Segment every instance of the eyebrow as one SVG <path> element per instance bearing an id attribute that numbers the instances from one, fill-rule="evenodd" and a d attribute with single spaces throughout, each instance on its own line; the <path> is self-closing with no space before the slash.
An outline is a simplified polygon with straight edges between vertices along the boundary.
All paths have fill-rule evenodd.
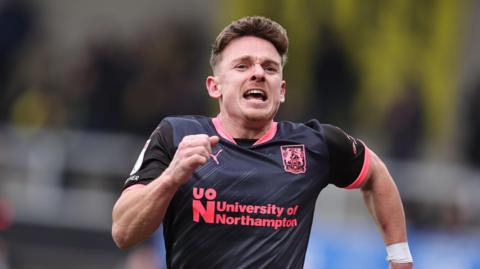
<path id="1" fill-rule="evenodd" d="M 247 61 L 252 61 L 253 59 L 253 57 L 249 56 L 244 56 L 232 60 L 232 63 L 235 63 Z M 280 66 L 282 65 L 278 62 L 269 58 L 260 59 L 262 64 L 266 63 L 269 64 L 274 64 L 278 66 Z"/>

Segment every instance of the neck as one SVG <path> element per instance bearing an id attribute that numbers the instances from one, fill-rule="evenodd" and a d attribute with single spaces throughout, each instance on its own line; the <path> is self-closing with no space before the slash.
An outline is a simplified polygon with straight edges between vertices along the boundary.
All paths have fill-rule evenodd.
<path id="1" fill-rule="evenodd" d="M 266 120 L 262 121 L 253 121 L 239 120 L 235 120 L 221 113 L 220 113 L 218 117 L 222 125 L 226 132 L 232 136 L 232 138 L 251 139 L 257 139 L 261 138 L 264 134 L 268 132 L 272 125 L 273 119 Z"/>

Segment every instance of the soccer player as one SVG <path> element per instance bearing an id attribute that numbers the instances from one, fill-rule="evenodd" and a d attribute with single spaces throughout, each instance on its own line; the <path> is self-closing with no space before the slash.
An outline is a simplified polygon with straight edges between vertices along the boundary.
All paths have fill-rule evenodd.
<path id="1" fill-rule="evenodd" d="M 214 43 L 210 60 L 213 74 L 205 79 L 209 96 L 219 101 L 219 114 L 213 118 L 201 116 L 176 116 L 163 119 L 147 141 L 113 209 L 112 237 L 119 248 L 127 248 L 145 240 L 163 223 L 167 264 L 171 268 L 302 268 L 312 224 L 315 202 L 321 190 L 329 184 L 348 189 L 360 189 L 363 193 L 366 205 L 377 224 L 387 248 L 389 267 L 396 269 L 412 269 L 412 260 L 408 246 L 404 213 L 398 190 L 383 162 L 362 142 L 334 126 L 320 123 L 316 120 L 300 123 L 273 120 L 279 108 L 285 100 L 286 83 L 283 79 L 282 71 L 287 59 L 288 40 L 285 28 L 270 19 L 256 16 L 243 18 L 233 22 L 221 32 Z"/>

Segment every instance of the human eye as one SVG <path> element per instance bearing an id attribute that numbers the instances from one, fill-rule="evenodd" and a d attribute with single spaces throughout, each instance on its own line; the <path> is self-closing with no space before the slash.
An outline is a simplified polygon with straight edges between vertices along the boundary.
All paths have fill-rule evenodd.
<path id="1" fill-rule="evenodd" d="M 271 73 L 277 73 L 278 69 L 279 68 L 274 65 L 270 64 L 269 65 L 265 65 L 264 68 L 266 72 Z"/>
<path id="2" fill-rule="evenodd" d="M 248 67 L 248 65 L 244 63 L 240 63 L 236 65 L 235 66 L 234 68 L 238 70 L 243 71 L 247 69 Z"/>

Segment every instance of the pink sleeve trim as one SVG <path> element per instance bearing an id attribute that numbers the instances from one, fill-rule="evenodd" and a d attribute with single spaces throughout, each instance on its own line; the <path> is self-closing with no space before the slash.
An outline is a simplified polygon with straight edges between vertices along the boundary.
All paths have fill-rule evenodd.
<path id="1" fill-rule="evenodd" d="M 146 187 L 146 185 L 142 184 L 136 184 L 129 186 L 129 187 L 124 190 L 123 190 L 122 194 L 127 192 L 128 191 L 141 188 Z"/>
<path id="2" fill-rule="evenodd" d="M 370 161 L 371 156 L 369 148 L 362 142 L 362 143 L 364 146 L 365 151 L 364 158 L 364 162 L 360 173 L 356 180 L 345 188 L 348 189 L 354 189 L 359 187 L 363 182 L 366 178 L 370 165 L 371 159 Z"/>

